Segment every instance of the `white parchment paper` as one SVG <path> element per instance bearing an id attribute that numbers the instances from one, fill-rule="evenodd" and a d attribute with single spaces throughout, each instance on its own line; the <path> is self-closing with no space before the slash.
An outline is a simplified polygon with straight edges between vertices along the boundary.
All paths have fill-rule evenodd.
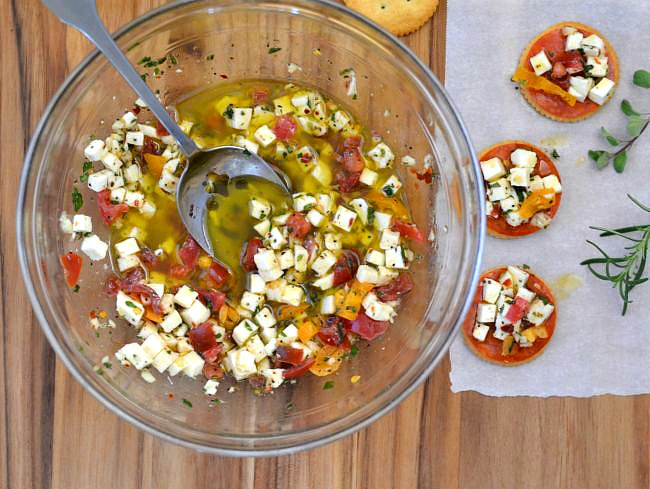
<path id="1" fill-rule="evenodd" d="M 631 81 L 633 72 L 638 68 L 650 69 L 650 0 L 602 0 L 594 1 L 558 0 L 449 0 L 448 5 L 446 85 L 461 111 L 477 150 L 504 139 L 522 139 L 537 144 L 550 137 L 566 141 L 555 146 L 560 155 L 557 165 L 562 176 L 563 194 L 560 210 L 550 228 L 530 237 L 507 241 L 487 237 L 483 270 L 505 263 L 527 264 L 550 284 L 565 274 L 576 274 L 584 284 L 558 303 L 558 321 L 555 335 L 544 353 L 531 363 L 516 367 L 503 367 L 487 363 L 474 355 L 459 335 L 451 349 L 451 383 L 453 392 L 472 390 L 495 396 L 589 396 L 606 393 L 626 395 L 650 392 L 650 284 L 641 285 L 633 293 L 634 302 L 625 317 L 621 317 L 621 300 L 610 286 L 592 276 L 579 262 L 596 254 L 584 240 L 597 237 L 587 226 L 617 227 L 650 222 L 650 216 L 634 206 L 625 196 L 628 192 L 650 205 L 650 134 L 644 134 L 630 152 L 627 170 L 619 176 L 611 167 L 599 172 L 586 157 L 588 149 L 607 146 L 598 134 L 602 124 L 620 136 L 624 135 L 625 119 L 619 108 L 621 100 L 628 98 L 638 110 L 650 111 L 650 90 L 634 87 Z M 534 36 L 550 25 L 563 20 L 574 20 L 594 26 L 606 36 L 616 49 L 620 60 L 621 79 L 613 100 L 593 117 L 575 124 L 558 123 L 542 117 L 529 106 L 510 81 L 522 51 Z M 609 249 L 622 250 L 622 243 L 609 238 Z"/>

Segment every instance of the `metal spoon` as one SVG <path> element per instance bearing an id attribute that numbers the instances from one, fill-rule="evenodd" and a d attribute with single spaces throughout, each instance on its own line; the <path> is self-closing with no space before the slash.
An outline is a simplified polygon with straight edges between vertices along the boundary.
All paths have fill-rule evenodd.
<path id="1" fill-rule="evenodd" d="M 63 22 L 80 31 L 101 51 L 118 72 L 123 77 L 165 128 L 176 140 L 181 150 L 188 158 L 187 168 L 181 177 L 176 189 L 177 205 L 182 220 L 188 231 L 201 247 L 214 257 L 215 253 L 206 228 L 206 205 L 210 195 L 204 190 L 203 183 L 209 173 L 214 173 L 232 178 L 240 176 L 253 176 L 265 179 L 277 185 L 282 192 L 290 193 L 290 186 L 286 176 L 266 162 L 262 158 L 239 147 L 231 146 L 218 147 L 205 150 L 201 149 L 184 133 L 147 85 L 116 44 L 97 13 L 95 0 L 43 0 L 44 4 Z"/>

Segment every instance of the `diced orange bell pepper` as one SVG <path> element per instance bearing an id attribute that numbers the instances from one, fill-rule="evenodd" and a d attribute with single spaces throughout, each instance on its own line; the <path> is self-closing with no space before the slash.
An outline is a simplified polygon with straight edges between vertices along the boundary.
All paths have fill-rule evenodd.
<path id="1" fill-rule="evenodd" d="M 540 90 L 546 93 L 556 95 L 562 98 L 569 106 L 573 107 L 576 104 L 577 98 L 549 80 L 530 71 L 525 66 L 519 66 L 511 79 L 515 82 L 519 82 L 523 87 Z"/>
<path id="2" fill-rule="evenodd" d="M 309 369 L 311 373 L 317 376 L 327 376 L 337 371 L 341 366 L 343 358 L 346 353 L 346 350 L 329 345 L 324 345 L 316 354 L 314 363 Z"/>
<path id="3" fill-rule="evenodd" d="M 361 308 L 361 303 L 363 299 L 374 286 L 373 284 L 359 282 L 358 280 L 354 280 L 340 307 L 337 307 L 336 315 L 352 321 L 357 318 Z"/>
<path id="4" fill-rule="evenodd" d="M 300 340 L 304 343 L 310 340 L 315 336 L 319 329 L 313 321 L 309 319 L 306 319 L 299 324 L 298 331 L 298 336 Z"/>
<path id="5" fill-rule="evenodd" d="M 537 213 L 542 210 L 548 209 L 554 205 L 554 195 L 552 191 L 548 189 L 540 189 L 532 192 L 523 202 L 518 212 L 523 219 L 529 219 Z"/>
<path id="6" fill-rule="evenodd" d="M 151 174 L 157 178 L 158 178 L 162 175 L 163 167 L 167 161 L 164 157 L 150 153 L 145 153 L 144 158 L 148 166 L 148 169 Z"/>

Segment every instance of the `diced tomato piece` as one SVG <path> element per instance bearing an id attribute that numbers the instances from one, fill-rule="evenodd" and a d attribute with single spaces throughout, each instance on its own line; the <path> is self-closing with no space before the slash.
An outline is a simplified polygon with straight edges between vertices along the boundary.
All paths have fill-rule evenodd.
<path id="1" fill-rule="evenodd" d="M 215 347 L 218 346 L 211 322 L 205 322 L 189 330 L 189 340 L 195 350 L 200 353 Z"/>
<path id="2" fill-rule="evenodd" d="M 360 261 L 359 257 L 356 252 L 349 250 L 343 250 L 334 266 L 334 273 L 333 286 L 337 286 L 347 282 L 355 277 Z"/>
<path id="3" fill-rule="evenodd" d="M 341 146 L 344 150 L 352 150 L 356 149 L 358 150 L 361 146 L 363 141 L 361 137 L 359 136 L 351 136 L 346 138 L 342 141 Z"/>
<path id="4" fill-rule="evenodd" d="M 217 313 L 226 301 L 226 295 L 222 292 L 212 289 L 195 289 L 199 296 L 202 302 L 210 309 L 212 313 Z"/>
<path id="5" fill-rule="evenodd" d="M 400 233 L 400 235 L 412 240 L 420 242 L 424 242 L 425 238 L 424 234 L 419 230 L 415 224 L 406 223 L 397 219 L 393 224 L 392 228 Z"/>
<path id="6" fill-rule="evenodd" d="M 296 131 L 297 127 L 296 123 L 290 115 L 283 115 L 278 118 L 272 130 L 276 136 L 278 140 L 283 141 L 287 141 L 293 137 Z"/>
<path id="7" fill-rule="evenodd" d="M 59 260 L 63 268 L 64 276 L 67 284 L 70 288 L 74 288 L 77 284 L 82 267 L 82 257 L 78 254 L 73 252 L 69 252 L 60 256 Z"/>
<path id="8" fill-rule="evenodd" d="M 360 137 L 356 136 L 354 137 L 346 138 L 342 143 L 341 147 L 337 153 L 337 160 L 342 166 L 344 170 L 350 173 L 360 173 L 364 168 L 364 163 L 360 152 L 360 148 L 362 141 Z"/>
<path id="9" fill-rule="evenodd" d="M 312 356 L 302 363 L 293 367 L 286 369 L 283 373 L 283 379 L 290 379 L 298 377 L 303 375 L 308 372 L 312 365 L 314 364 L 315 360 Z"/>
<path id="10" fill-rule="evenodd" d="M 579 51 L 569 51 L 560 53 L 551 59 L 553 63 L 557 62 L 561 62 L 565 69 L 568 74 L 574 74 L 582 72 L 584 68 L 582 60 L 582 56 Z"/>
<path id="11" fill-rule="evenodd" d="M 299 364 L 303 361 L 304 357 L 304 351 L 300 348 L 294 348 L 281 346 L 276 349 L 276 357 L 281 363 L 288 364 L 294 366 Z"/>
<path id="12" fill-rule="evenodd" d="M 158 135 L 162 137 L 166 136 L 170 134 L 160 121 L 156 120 L 156 128 Z"/>
<path id="13" fill-rule="evenodd" d="M 335 316 L 329 316 L 325 321 L 324 325 L 322 326 L 317 334 L 320 340 L 329 345 L 338 347 L 343 344 L 346 338 L 345 324 L 342 318 Z"/>
<path id="14" fill-rule="evenodd" d="M 368 317 L 365 313 L 365 311 L 361 311 L 355 320 L 347 322 L 346 326 L 348 330 L 356 334 L 362 338 L 369 341 L 374 339 L 384 333 L 391 324 L 387 321 L 376 321 Z"/>
<path id="15" fill-rule="evenodd" d="M 105 282 L 104 287 L 104 291 L 107 295 L 112 296 L 116 296 L 120 288 L 120 279 L 114 275 L 110 275 Z"/>
<path id="16" fill-rule="evenodd" d="M 337 169 L 335 172 L 335 180 L 338 185 L 341 192 L 346 193 L 352 192 L 357 186 L 360 178 L 361 172 L 351 173 L 343 169 Z"/>
<path id="17" fill-rule="evenodd" d="M 201 249 L 197 242 L 189 235 L 178 250 L 177 254 L 181 261 L 187 268 L 192 269 L 196 266 L 201 250 Z"/>
<path id="18" fill-rule="evenodd" d="M 203 374 L 206 378 L 211 379 L 222 379 L 224 376 L 224 372 L 222 368 L 218 364 L 214 363 L 210 363 L 206 362 L 203 368 Z"/>
<path id="19" fill-rule="evenodd" d="M 219 357 L 223 350 L 223 345 L 219 343 L 218 344 L 202 352 L 202 356 L 207 363 L 215 363 L 219 361 Z"/>
<path id="20" fill-rule="evenodd" d="M 105 223 L 110 226 L 118 219 L 128 212 L 129 208 L 128 204 L 113 204 L 111 201 L 111 190 L 105 189 L 98 193 L 97 198 L 100 213 Z"/>
<path id="21" fill-rule="evenodd" d="M 255 255 L 259 249 L 264 247 L 262 240 L 259 238 L 253 238 L 245 244 L 241 259 L 241 263 L 245 271 L 250 272 L 256 271 L 257 267 L 254 260 Z"/>
<path id="22" fill-rule="evenodd" d="M 143 147 L 142 145 L 141 153 L 144 154 L 148 153 L 150 154 L 161 155 L 163 151 L 161 141 L 158 140 L 149 136 L 144 136 Z"/>
<path id="23" fill-rule="evenodd" d="M 253 103 L 256 105 L 262 104 L 263 102 L 267 101 L 269 94 L 267 90 L 262 88 L 259 88 L 254 90 L 252 98 L 253 99 Z"/>
<path id="24" fill-rule="evenodd" d="M 150 266 L 154 264 L 156 262 L 157 258 L 153 251 L 149 248 L 145 247 L 140 251 L 139 256 L 140 258 L 143 263 Z"/>
<path id="25" fill-rule="evenodd" d="M 170 266 L 169 273 L 171 277 L 176 279 L 185 278 L 190 275 L 193 270 L 183 265 L 177 265 L 179 264 Z"/>
<path id="26" fill-rule="evenodd" d="M 296 238 L 301 239 L 308 234 L 311 230 L 311 224 L 306 220 L 305 216 L 301 213 L 292 213 L 289 217 L 287 221 L 287 227 L 289 234 Z"/>
<path id="27" fill-rule="evenodd" d="M 230 277 L 230 273 L 227 268 L 226 268 L 217 262 L 213 261 L 210 266 L 207 270 L 207 275 L 206 279 L 208 284 L 213 288 L 220 288 L 224 286 L 228 281 Z"/>
<path id="28" fill-rule="evenodd" d="M 522 319 L 527 312 L 530 303 L 521 297 L 516 297 L 514 303 L 510 306 L 506 315 L 505 319 L 512 324 L 513 324 Z"/>
<path id="29" fill-rule="evenodd" d="M 407 272 L 403 272 L 396 278 L 384 286 L 376 288 L 374 292 L 380 300 L 384 302 L 389 301 L 393 301 L 409 293 L 413 289 L 414 285 L 411 275 Z"/>
<path id="30" fill-rule="evenodd" d="M 556 79 L 561 79 L 567 76 L 567 70 L 564 64 L 563 63 L 558 61 L 553 64 L 553 66 L 551 74 L 551 78 Z"/>
<path id="31" fill-rule="evenodd" d="M 144 281 L 145 277 L 144 271 L 139 267 L 131 269 L 122 279 L 121 282 L 121 288 L 127 288 L 136 284 L 140 283 Z"/>

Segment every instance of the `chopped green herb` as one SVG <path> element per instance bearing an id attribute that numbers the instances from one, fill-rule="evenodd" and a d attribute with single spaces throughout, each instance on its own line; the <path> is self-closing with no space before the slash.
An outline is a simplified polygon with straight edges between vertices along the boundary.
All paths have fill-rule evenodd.
<path id="1" fill-rule="evenodd" d="M 334 381 L 326 381 L 323 386 L 323 390 L 328 390 L 333 388 L 334 386 Z"/>
<path id="2" fill-rule="evenodd" d="M 72 292 L 78 293 L 80 289 L 80 287 L 77 283 L 72 290 L 74 291 Z"/>
<path id="3" fill-rule="evenodd" d="M 172 65 L 177 65 L 178 63 L 177 58 L 172 54 L 171 54 L 168 56 L 170 61 Z"/>
<path id="4" fill-rule="evenodd" d="M 271 54 L 278 52 L 283 48 L 275 47 L 271 47 L 270 49 L 269 47 L 268 53 Z"/>
<path id="5" fill-rule="evenodd" d="M 75 211 L 76 212 L 80 210 L 83 206 L 83 197 L 76 187 L 73 187 L 72 193 L 71 195 L 73 207 Z"/>
<path id="6" fill-rule="evenodd" d="M 108 362 L 103 362 L 103 364 L 104 368 L 109 369 L 113 368 L 112 367 L 112 363 Z"/>
<path id="7" fill-rule="evenodd" d="M 82 182 L 87 182 L 89 176 L 93 169 L 93 163 L 90 161 L 86 161 L 83 163 L 82 170 L 82 175 L 80 175 L 79 180 Z"/>
<path id="8" fill-rule="evenodd" d="M 359 349 L 357 345 L 352 345 L 352 346 L 350 350 L 350 355 L 351 357 L 355 357 L 359 353 Z"/>
<path id="9" fill-rule="evenodd" d="M 128 300 L 124 303 L 128 306 L 132 308 L 138 308 L 138 306 L 136 306 L 136 304 L 131 301 L 128 301 Z"/>
<path id="10" fill-rule="evenodd" d="M 555 159 L 559 159 L 560 157 L 560 156 L 557 150 L 555 149 L 552 150 L 551 156 Z"/>
<path id="11" fill-rule="evenodd" d="M 194 407 L 193 406 L 192 403 L 188 400 L 184 398 L 183 397 L 182 402 L 183 404 L 190 408 Z"/>

